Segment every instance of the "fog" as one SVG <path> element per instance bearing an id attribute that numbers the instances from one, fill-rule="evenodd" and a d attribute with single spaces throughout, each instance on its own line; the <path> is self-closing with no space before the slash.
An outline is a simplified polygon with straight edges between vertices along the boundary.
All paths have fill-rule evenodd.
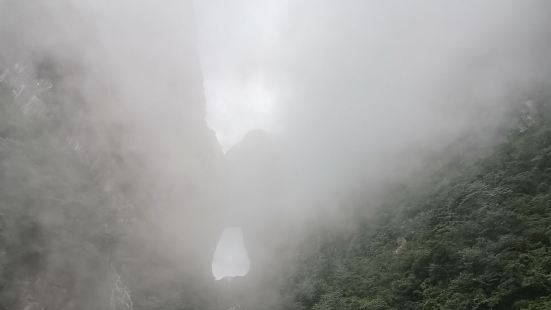
<path id="1" fill-rule="evenodd" d="M 413 181 L 427 166 L 429 158 L 464 136 L 487 144 L 517 106 L 536 96 L 549 82 L 550 5 L 544 0 L 430 1 L 357 1 L 195 0 L 139 1 L 121 0 L 0 0 L 0 151 L 2 164 L 0 213 L 3 217 L 1 262 L 5 278 L 0 309 L 176 309 L 181 306 L 197 309 L 225 309 L 235 305 L 235 286 L 253 309 L 279 309 L 279 291 L 302 240 L 322 228 L 353 229 L 350 220 L 359 207 L 367 217 L 390 184 Z M 227 227 L 241 227 L 251 271 L 238 283 L 213 281 L 218 239 Z M 31 254 L 13 254 L 23 243 L 36 247 Z"/>

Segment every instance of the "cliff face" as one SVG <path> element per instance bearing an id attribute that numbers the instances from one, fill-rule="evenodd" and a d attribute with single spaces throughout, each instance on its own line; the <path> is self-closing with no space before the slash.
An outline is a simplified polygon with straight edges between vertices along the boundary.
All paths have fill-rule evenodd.
<path id="1" fill-rule="evenodd" d="M 210 278 L 210 255 L 216 241 L 216 229 L 210 216 L 217 204 L 206 191 L 216 187 L 216 170 L 221 154 L 214 136 L 204 121 L 205 106 L 200 69 L 195 49 L 190 1 L 165 1 L 161 7 L 156 1 L 59 1 L 54 4 L 48 1 L 23 2 L 6 0 L 0 3 L 0 38 L 3 48 L 0 54 L 0 176 L 2 182 L 0 240 L 0 309 L 154 309 L 175 301 L 200 286 L 186 287 L 182 283 L 196 280 L 207 284 Z M 172 296 L 164 296 L 158 281 L 171 286 Z"/>

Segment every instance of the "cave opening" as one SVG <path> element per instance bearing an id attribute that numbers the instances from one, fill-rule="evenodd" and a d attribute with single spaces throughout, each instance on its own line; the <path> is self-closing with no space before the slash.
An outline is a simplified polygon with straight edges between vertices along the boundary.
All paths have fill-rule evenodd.
<path id="1" fill-rule="evenodd" d="M 212 274 L 217 281 L 225 278 L 229 279 L 237 277 L 244 277 L 249 272 L 250 266 L 250 259 L 245 244 L 243 231 L 241 227 L 229 227 L 224 229 L 220 237 L 213 256 L 212 263 Z"/>

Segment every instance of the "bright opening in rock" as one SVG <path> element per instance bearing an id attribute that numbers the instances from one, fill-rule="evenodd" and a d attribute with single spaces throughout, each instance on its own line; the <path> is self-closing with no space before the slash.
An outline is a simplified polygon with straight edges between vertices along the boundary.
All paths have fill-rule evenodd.
<path id="1" fill-rule="evenodd" d="M 243 232 L 240 227 L 230 227 L 225 229 L 222 233 L 215 251 L 214 254 L 212 264 L 212 273 L 216 280 L 219 280 L 225 278 L 240 277 L 244 276 L 249 272 L 250 264 L 249 257 L 244 243 Z"/>

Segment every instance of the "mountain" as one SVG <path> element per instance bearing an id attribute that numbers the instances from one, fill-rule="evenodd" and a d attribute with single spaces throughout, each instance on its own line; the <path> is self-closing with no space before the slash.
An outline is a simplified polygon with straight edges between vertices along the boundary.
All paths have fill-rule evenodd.
<path id="1" fill-rule="evenodd" d="M 216 242 L 216 225 L 210 217 L 219 205 L 204 190 L 215 186 L 215 171 L 222 154 L 213 132 L 206 125 L 202 77 L 195 48 L 191 1 L 166 1 L 160 6 L 157 1 L 84 1 L 64 0 L 53 3 L 41 0 L 31 3 L 8 0 L 0 2 L 0 166 L 0 310 L 68 309 L 170 309 L 191 304 L 204 304 L 208 298 L 197 297 L 211 281 L 210 268 L 211 252 Z"/>
<path id="2" fill-rule="evenodd" d="M 434 161 L 426 169 L 433 171 L 427 177 L 395 187 L 374 214 L 359 217 L 355 222 L 356 228 L 352 233 L 336 233 L 330 230 L 322 231 L 306 241 L 290 280 L 283 289 L 293 302 L 286 305 L 288 309 L 551 309 L 551 303 L 551 186 L 551 122 L 549 95 L 536 102 L 538 109 L 523 109 L 514 128 L 502 134 L 503 142 L 482 152 L 475 152 L 445 153 L 440 156 L 445 164 L 435 167 Z M 452 149 L 465 150 L 469 145 L 459 141 Z"/>

